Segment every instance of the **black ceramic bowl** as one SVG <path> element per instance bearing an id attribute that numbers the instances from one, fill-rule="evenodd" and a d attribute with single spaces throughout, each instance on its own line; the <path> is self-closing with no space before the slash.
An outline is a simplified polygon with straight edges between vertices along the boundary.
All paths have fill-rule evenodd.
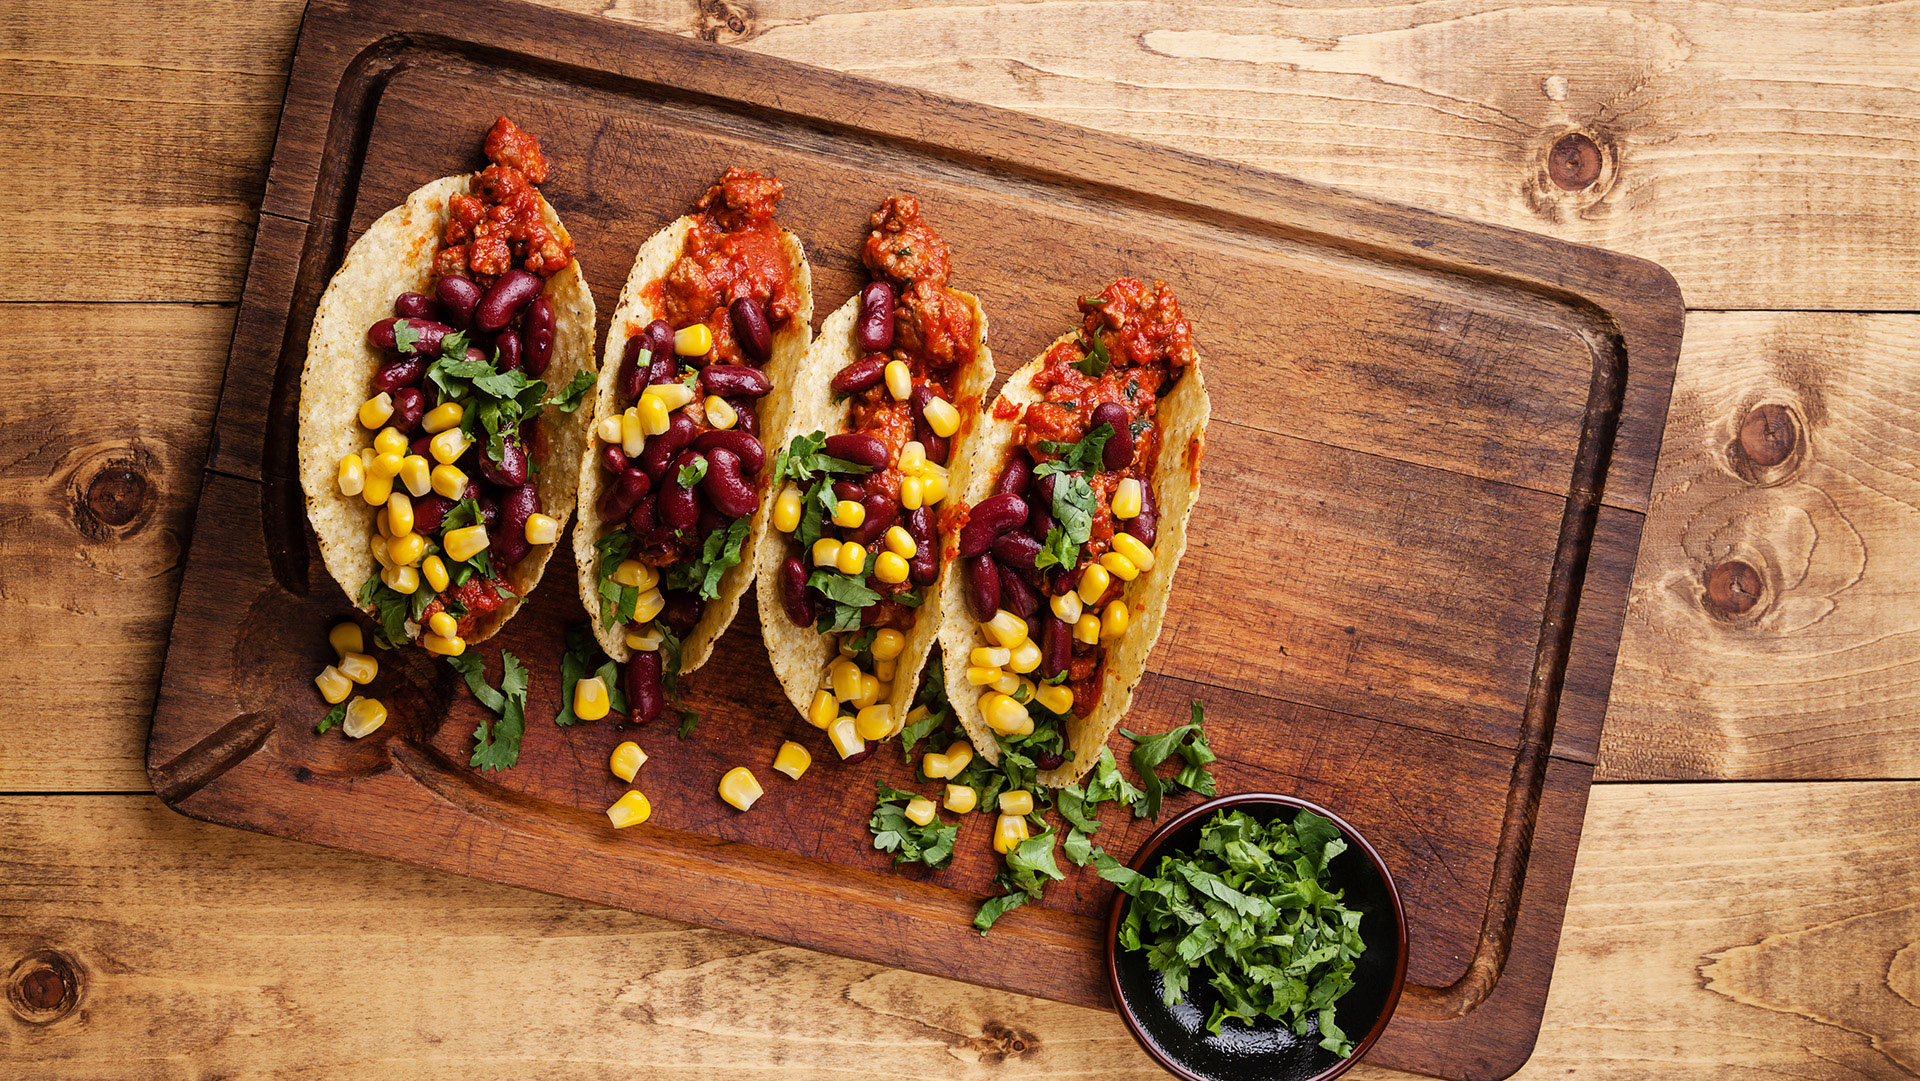
<path id="1" fill-rule="evenodd" d="M 1360 932 L 1367 948 L 1356 961 L 1352 988 L 1336 1003 L 1336 1022 L 1355 1043 L 1353 1055 L 1343 1058 L 1319 1047 L 1317 1024 L 1304 1036 L 1295 1036 L 1285 1023 L 1267 1021 L 1251 1028 L 1229 1019 L 1215 1036 L 1205 1031 L 1211 991 L 1196 980 L 1185 1002 L 1170 1008 L 1163 1004 L 1161 978 L 1147 967 L 1145 951 L 1123 951 L 1117 945 L 1117 931 L 1131 897 L 1118 892 L 1109 915 L 1106 938 L 1107 971 L 1112 998 L 1128 1029 L 1150 1056 L 1171 1073 L 1188 1081 L 1329 1081 L 1350 1069 L 1379 1037 L 1395 1009 L 1405 977 L 1407 948 L 1404 914 L 1400 897 L 1383 862 L 1371 845 L 1340 816 L 1307 801 L 1280 795 L 1251 793 L 1218 798 L 1196 806 L 1166 823 L 1144 842 L 1129 865 L 1135 870 L 1150 874 L 1162 855 L 1193 851 L 1204 823 L 1220 810 L 1244 810 L 1264 822 L 1306 809 L 1330 819 L 1348 841 L 1348 848 L 1329 865 L 1330 887 L 1344 891 L 1344 904 L 1361 912 Z"/>

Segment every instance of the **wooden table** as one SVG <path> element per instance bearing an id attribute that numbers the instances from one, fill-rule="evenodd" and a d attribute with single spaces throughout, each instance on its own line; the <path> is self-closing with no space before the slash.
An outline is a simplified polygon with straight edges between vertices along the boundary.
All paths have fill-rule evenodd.
<path id="1" fill-rule="evenodd" d="M 607 16 L 1027 111 L 1656 259 L 1674 271 L 1692 309 L 1674 400 L 1546 1022 L 1527 1076 L 1901 1078 L 1920 1071 L 1920 609 L 1920 229 L 1920 8 L 1766 0 L 1741 8 L 1691 3 L 1528 6 L 1469 0 L 1380 8 L 1058 2 L 898 8 L 849 0 L 617 2 Z M 0 186 L 0 356 L 10 388 L 0 409 L 0 807 L 0 1074 L 56 1078 L 321 1075 L 330 1078 L 688 1076 L 1159 1077 L 1112 1016 L 192 823 L 152 798 L 142 764 L 147 718 L 301 4 L 227 0 L 193 6 L 41 0 L 0 13 L 9 180 Z"/>

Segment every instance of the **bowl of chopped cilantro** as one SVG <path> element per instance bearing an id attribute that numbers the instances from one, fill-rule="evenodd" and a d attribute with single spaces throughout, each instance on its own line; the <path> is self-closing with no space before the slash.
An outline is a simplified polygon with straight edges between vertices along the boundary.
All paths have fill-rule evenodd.
<path id="1" fill-rule="evenodd" d="M 1143 842 L 1128 868 L 1113 867 L 1103 875 L 1119 887 L 1108 921 L 1107 966 L 1111 994 L 1128 1029 L 1158 1064 L 1187 1081 L 1327 1081 L 1345 1072 L 1376 1041 L 1396 1007 L 1407 969 L 1405 919 L 1398 893 L 1379 854 L 1344 819 L 1307 801 L 1274 794 L 1239 794 L 1208 801 L 1172 819 Z"/>

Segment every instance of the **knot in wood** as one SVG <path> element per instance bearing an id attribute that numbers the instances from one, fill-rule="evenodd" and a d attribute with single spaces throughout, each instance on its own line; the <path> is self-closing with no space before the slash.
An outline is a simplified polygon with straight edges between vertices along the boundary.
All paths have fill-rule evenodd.
<path id="1" fill-rule="evenodd" d="M 1589 187 L 1599 179 L 1602 167 L 1602 155 L 1599 147 L 1589 135 L 1578 131 L 1565 134 L 1553 143 L 1547 155 L 1547 172 L 1554 184 L 1563 190 L 1576 191 Z"/>
<path id="2" fill-rule="evenodd" d="M 121 449 L 81 465 L 69 482 L 69 509 L 76 529 L 91 541 L 107 541 L 133 533 L 150 517 L 158 498 L 158 486 L 152 478 L 153 455 L 137 448 L 130 451 Z"/>
<path id="3" fill-rule="evenodd" d="M 48 1024 L 70 1014 L 78 1003 L 81 984 L 79 967 L 63 953 L 49 949 L 41 949 L 28 954 L 16 963 L 8 979 L 7 996 L 13 1012 L 24 1021 L 35 1024 Z"/>
<path id="4" fill-rule="evenodd" d="M 1707 576 L 1705 602 L 1711 612 L 1722 618 L 1733 618 L 1748 614 L 1760 600 L 1764 592 L 1764 580 L 1759 571 L 1748 563 L 1736 559 L 1723 562 L 1711 568 Z"/>
<path id="5" fill-rule="evenodd" d="M 1040 1048 L 1040 1041 L 1034 1033 L 1014 1027 L 999 1021 L 988 1021 L 982 1025 L 982 1035 L 966 1041 L 980 1056 L 983 1061 L 994 1063 L 1002 1062 L 1009 1058 L 1019 1058 L 1037 1054 Z"/>
<path id="6" fill-rule="evenodd" d="M 698 36 L 703 40 L 711 42 L 729 42 L 741 40 L 751 36 L 755 28 L 755 15 L 752 7 L 744 0 L 700 0 L 697 21 Z"/>
<path id="7" fill-rule="evenodd" d="M 1797 448 L 1799 439 L 1797 425 L 1793 414 L 1783 405 L 1769 403 L 1758 407 L 1748 414 L 1739 431 L 1739 443 L 1741 450 L 1749 461 L 1762 468 L 1771 468 L 1786 462 Z"/>

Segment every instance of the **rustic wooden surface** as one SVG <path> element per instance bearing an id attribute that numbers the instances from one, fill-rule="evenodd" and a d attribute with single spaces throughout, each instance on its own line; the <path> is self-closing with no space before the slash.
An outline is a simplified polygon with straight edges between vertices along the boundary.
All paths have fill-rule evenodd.
<path id="1" fill-rule="evenodd" d="M 1604 743 L 1591 805 L 1546 1025 L 1527 1077 L 1906 1077 L 1920 1070 L 1920 925 L 1913 824 L 1920 816 L 1911 609 L 1915 326 L 1916 295 L 1914 9 L 1779 1 L 1745 6 L 1432 4 L 1377 9 L 1072 3 L 938 7 L 935 32 L 881 40 L 914 16 L 855 3 L 616 5 L 610 16 L 1225 156 L 1368 192 L 1616 248 L 1666 263 L 1697 310 L 1692 316 Z M 13 391 L 0 408 L 0 663 L 12 708 L 0 712 L 0 963 L 9 990 L 0 1063 L 36 1062 L 35 1076 L 266 1076 L 325 1058 L 341 1076 L 630 1075 L 636 1062 L 756 1077 L 844 1073 L 850 1052 L 906 1076 L 1153 1074 L 1110 1017 L 189 823 L 144 797 L 140 747 L 294 33 L 299 4 L 225 2 L 177 8 L 54 0 L 0 14 L 12 182 L 0 191 L 0 338 Z M 1595 189 L 1564 193 L 1543 176 L 1561 124 L 1617 133 Z M 1755 404 L 1783 404 L 1798 453 L 1761 467 L 1729 452 Z M 1784 442 L 1777 416 L 1751 442 L 1769 460 Z M 1802 776 L 1828 784 L 1653 784 L 1666 779 L 1782 781 Z M 79 972 L 77 1008 L 63 1013 L 59 967 Z"/>

